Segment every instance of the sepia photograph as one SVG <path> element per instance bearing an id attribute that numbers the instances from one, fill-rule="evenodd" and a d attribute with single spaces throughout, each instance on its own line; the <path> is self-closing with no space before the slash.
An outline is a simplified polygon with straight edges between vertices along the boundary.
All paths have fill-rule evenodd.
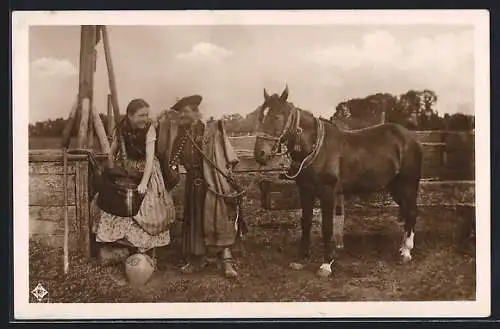
<path id="1" fill-rule="evenodd" d="M 489 20 L 488 11 L 440 10 L 333 11 L 302 11 L 14 12 L 12 17 L 14 241 L 14 314 L 17 319 L 121 319 L 367 317 L 482 317 L 490 315 Z"/>

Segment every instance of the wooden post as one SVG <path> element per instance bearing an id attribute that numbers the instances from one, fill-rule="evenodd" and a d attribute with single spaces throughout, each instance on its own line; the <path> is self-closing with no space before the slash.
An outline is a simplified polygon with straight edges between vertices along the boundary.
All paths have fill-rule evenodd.
<path id="1" fill-rule="evenodd" d="M 114 126 L 115 126 L 114 119 L 113 111 L 111 94 L 108 94 L 107 97 L 107 116 L 108 120 L 107 124 L 108 130 L 108 138 L 111 138 L 113 134 Z"/>
<path id="2" fill-rule="evenodd" d="M 91 257 L 90 239 L 91 235 L 90 221 L 89 184 L 88 177 L 89 179 L 89 167 L 88 161 L 82 161 L 76 164 L 75 181 L 76 193 L 75 197 L 77 206 L 77 219 L 74 223 L 73 229 L 76 234 L 76 239 L 75 243 L 78 247 L 80 253 L 87 259 Z"/>
<path id="3" fill-rule="evenodd" d="M 343 239 L 344 233 L 345 214 L 344 203 L 344 195 L 340 194 L 337 194 L 334 196 L 335 200 L 335 205 L 333 223 L 334 221 L 333 229 L 333 233 L 335 244 L 337 249 L 342 250 L 344 247 L 344 243 Z"/>
<path id="4" fill-rule="evenodd" d="M 95 131 L 99 142 L 100 148 L 102 152 L 108 154 L 110 151 L 110 147 L 102 121 L 96 108 L 94 106 L 91 111 L 91 115 L 94 128 Z"/>
<path id="5" fill-rule="evenodd" d="M 81 106 L 81 115 L 79 128 L 78 132 L 77 143 L 77 147 L 80 148 L 85 148 L 87 145 L 87 140 L 88 124 L 90 111 L 89 104 L 90 103 L 88 98 L 84 98 L 82 101 Z"/>
<path id="6" fill-rule="evenodd" d="M 89 66 L 89 70 L 91 71 L 89 75 L 90 79 L 90 83 L 89 98 L 90 99 L 89 106 L 89 114 L 88 143 L 88 147 L 93 150 L 94 146 L 94 140 L 96 136 L 96 132 L 94 126 L 94 120 L 92 120 L 92 110 L 94 107 L 94 81 L 96 68 L 97 58 L 97 52 L 95 48 L 97 41 L 97 33 L 99 33 L 97 26 L 93 26 L 92 31 L 88 33 L 90 33 L 90 38 L 89 42 L 92 46 L 89 52 L 91 55 Z"/>
<path id="7" fill-rule="evenodd" d="M 77 143 L 79 148 L 84 148 L 88 146 L 88 142 L 93 143 L 93 129 L 88 127 L 90 111 L 93 105 L 93 88 L 96 57 L 95 47 L 97 38 L 96 26 L 81 26 L 80 62 L 78 102 L 79 112 L 81 113 L 80 118 L 78 137 L 78 141 Z"/>
<path id="8" fill-rule="evenodd" d="M 75 102 L 73 105 L 63 131 L 62 136 L 61 144 L 61 148 L 68 148 L 70 144 L 71 138 L 74 131 L 77 111 L 78 105 L 78 100 L 77 98 Z"/>
<path id="9" fill-rule="evenodd" d="M 108 76 L 111 95 L 112 106 L 114 113 L 115 120 L 119 120 L 120 114 L 118 100 L 116 84 L 113 65 L 112 61 L 108 35 L 106 26 L 101 26 L 100 31 L 101 29 L 103 44 L 108 72 Z M 126 151 L 124 143 L 121 139 L 120 134 L 117 134 L 122 154 L 125 159 L 126 155 Z"/>
<path id="10" fill-rule="evenodd" d="M 80 55 L 79 90 L 79 96 L 80 100 L 86 97 L 91 98 L 92 92 L 92 87 L 94 68 L 94 58 L 93 60 L 96 35 L 95 30 L 95 26 L 81 26 L 81 34 Z"/>
<path id="11" fill-rule="evenodd" d="M 92 114 L 90 110 L 89 112 L 88 128 L 87 137 L 87 143 L 86 145 L 89 149 L 93 149 L 94 147 L 94 143 L 95 131 L 93 122 L 92 118 Z"/>

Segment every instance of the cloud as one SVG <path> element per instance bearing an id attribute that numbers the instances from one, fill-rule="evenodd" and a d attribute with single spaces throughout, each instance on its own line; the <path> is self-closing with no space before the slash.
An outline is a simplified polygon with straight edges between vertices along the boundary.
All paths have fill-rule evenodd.
<path id="1" fill-rule="evenodd" d="M 78 70 L 74 64 L 68 60 L 51 57 L 43 57 L 32 62 L 31 65 L 33 72 L 42 76 L 48 76 L 65 77 L 72 76 L 78 74 Z"/>
<path id="2" fill-rule="evenodd" d="M 225 59 L 232 56 L 233 52 L 224 48 L 211 43 L 204 42 L 200 42 L 192 46 L 191 50 L 186 53 L 181 53 L 175 56 L 177 59 L 186 60 L 220 60 Z"/>
<path id="3" fill-rule="evenodd" d="M 330 66 L 337 66 L 346 69 L 351 69 L 359 67 L 366 64 L 390 64 L 401 54 L 402 50 L 400 45 L 398 45 L 394 37 L 389 33 L 385 31 L 377 31 L 363 35 L 360 46 L 353 43 L 347 44 L 334 45 L 316 49 L 307 55 L 307 60 L 320 64 Z"/>
<path id="4" fill-rule="evenodd" d="M 474 49 L 472 32 L 438 34 L 432 37 L 421 37 L 404 41 L 398 43 L 392 34 L 386 31 L 375 31 L 362 36 L 360 44 L 348 43 L 317 48 L 307 55 L 307 60 L 325 66 L 336 67 L 348 70 L 356 68 L 361 68 L 369 66 L 376 67 L 390 66 L 396 69 L 409 70 L 419 70 L 436 69 L 443 73 L 453 73 L 467 62 L 472 59 Z"/>
<path id="5" fill-rule="evenodd" d="M 423 68 L 436 67 L 447 73 L 452 73 L 462 65 L 472 58 L 474 49 L 473 36 L 472 32 L 467 31 L 459 34 L 448 33 L 438 35 L 432 38 L 419 38 L 409 44 L 407 48 L 407 52 L 405 57 L 401 64 L 407 69 L 418 69 Z"/>
<path id="6" fill-rule="evenodd" d="M 473 104 L 474 98 L 474 40 L 472 31 L 468 30 L 463 32 L 449 33 L 442 33 L 430 36 L 423 36 L 411 38 L 395 38 L 396 32 L 377 31 L 364 34 L 358 39 L 351 42 L 324 46 L 315 49 L 305 57 L 306 61 L 313 64 L 317 70 L 338 78 L 344 77 L 345 82 L 344 86 L 338 86 L 336 92 L 356 97 L 382 91 L 396 94 L 405 92 L 410 89 L 421 89 L 428 88 L 434 90 L 438 95 L 438 101 L 435 108 L 442 112 L 455 112 L 459 104 Z"/>

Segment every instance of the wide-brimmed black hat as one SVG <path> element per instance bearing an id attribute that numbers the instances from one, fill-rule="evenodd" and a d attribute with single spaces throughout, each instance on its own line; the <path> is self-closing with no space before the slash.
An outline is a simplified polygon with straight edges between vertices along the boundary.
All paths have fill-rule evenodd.
<path id="1" fill-rule="evenodd" d="M 185 106 L 190 105 L 194 105 L 199 106 L 203 98 L 199 95 L 191 95 L 193 96 L 188 96 L 184 97 L 177 101 L 177 103 L 170 108 L 177 111 L 179 111 Z"/>

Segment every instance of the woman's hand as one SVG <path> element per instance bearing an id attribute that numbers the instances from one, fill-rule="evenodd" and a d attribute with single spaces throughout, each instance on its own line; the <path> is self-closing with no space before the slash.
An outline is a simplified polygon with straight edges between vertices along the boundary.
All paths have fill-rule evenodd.
<path id="1" fill-rule="evenodd" d="M 114 163 L 113 158 L 109 157 L 107 163 L 107 165 L 108 169 L 112 169 L 114 167 Z"/>
<path id="2" fill-rule="evenodd" d="M 147 189 L 147 182 L 145 182 L 141 181 L 141 182 L 137 187 L 137 189 L 138 193 L 143 194 L 145 194 Z"/>

